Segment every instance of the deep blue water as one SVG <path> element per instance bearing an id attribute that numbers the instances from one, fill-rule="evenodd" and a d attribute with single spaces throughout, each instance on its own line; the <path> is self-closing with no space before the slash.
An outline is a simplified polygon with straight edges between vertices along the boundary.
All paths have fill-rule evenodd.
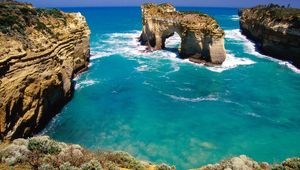
<path id="1" fill-rule="evenodd" d="M 91 30 L 91 47 L 92 57 L 90 69 L 75 80 L 77 84 L 74 97 L 48 126 L 43 133 L 61 141 L 80 144 L 91 149 L 99 149 L 124 150 L 141 159 L 145 159 L 157 163 L 165 162 L 176 165 L 178 170 L 198 167 L 208 163 L 213 163 L 230 156 L 245 154 L 259 161 L 277 162 L 281 161 L 287 157 L 300 156 L 300 78 L 299 71 L 286 63 L 271 59 L 256 52 L 252 43 L 239 33 L 237 9 L 223 8 L 178 8 L 182 10 L 195 10 L 210 14 L 218 21 L 226 33 L 226 39 L 227 59 L 223 66 L 210 68 L 178 59 L 176 49 L 181 39 L 177 36 L 171 37 L 167 43 L 168 50 L 149 53 L 140 52 L 145 48 L 138 45 L 136 38 L 140 35 L 141 25 L 141 14 L 139 8 L 63 8 L 68 12 L 81 12 L 86 18 Z"/>

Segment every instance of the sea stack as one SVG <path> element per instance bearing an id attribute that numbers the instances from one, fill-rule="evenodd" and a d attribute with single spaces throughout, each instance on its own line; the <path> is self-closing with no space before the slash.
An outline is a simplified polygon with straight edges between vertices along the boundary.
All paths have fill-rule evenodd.
<path id="1" fill-rule="evenodd" d="M 64 13 L 56 9 L 35 9 L 29 4 L 25 4 L 11 1 L 7 2 L 0 3 L 0 103 L 0 133 L 1 139 L 10 139 L 30 136 L 46 125 L 46 124 L 62 107 L 72 96 L 73 84 L 72 80 L 76 74 L 87 68 L 89 59 L 89 47 L 90 31 L 84 17 L 79 13 Z"/>
<path id="2" fill-rule="evenodd" d="M 300 69 L 300 9 L 291 8 L 287 8 L 277 5 L 271 4 L 266 6 L 262 5 L 252 8 L 241 9 L 239 12 L 240 20 L 240 26 L 242 33 L 255 42 L 258 48 L 262 53 L 273 57 L 281 60 L 290 61 L 294 65 Z"/>
<path id="3" fill-rule="evenodd" d="M 165 43 L 166 39 L 172 36 L 175 32 L 178 33 L 181 38 L 181 45 L 179 51 L 181 58 L 188 58 L 194 62 L 210 65 L 219 65 L 223 63 L 226 57 L 226 52 L 224 46 L 224 31 L 213 18 L 205 14 L 194 12 L 182 12 L 176 11 L 175 7 L 168 3 L 159 5 L 151 3 L 141 5 L 143 25 L 142 33 L 140 37 L 140 41 L 142 45 L 146 45 L 155 50 L 159 50 L 165 48 Z"/>

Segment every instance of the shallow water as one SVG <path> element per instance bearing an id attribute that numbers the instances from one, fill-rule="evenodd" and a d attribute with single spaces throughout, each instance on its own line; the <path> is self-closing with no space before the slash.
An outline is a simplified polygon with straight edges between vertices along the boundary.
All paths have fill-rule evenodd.
<path id="1" fill-rule="evenodd" d="M 237 9 L 221 8 L 179 8 L 183 10 L 195 10 L 208 13 L 218 20 L 226 34 L 226 40 L 227 59 L 221 67 L 207 67 L 191 63 L 186 60 L 178 59 L 177 48 L 181 39 L 176 35 L 167 40 L 167 50 L 150 53 L 143 53 L 144 47 L 138 45 L 137 38 L 141 29 L 141 18 L 139 8 L 65 8 L 64 11 L 79 11 L 86 17 L 92 31 L 91 40 L 91 51 L 93 55 L 89 70 L 76 79 L 76 91 L 73 99 L 53 120 L 42 133 L 61 141 L 80 144 L 91 149 L 101 149 L 124 150 L 141 159 L 145 159 L 158 163 L 164 162 L 176 165 L 178 170 L 198 167 L 208 163 L 213 163 L 227 157 L 245 154 L 259 161 L 277 162 L 281 161 L 287 157 L 300 156 L 300 78 L 299 71 L 288 63 L 269 58 L 256 52 L 253 44 L 240 34 L 238 22 Z"/>

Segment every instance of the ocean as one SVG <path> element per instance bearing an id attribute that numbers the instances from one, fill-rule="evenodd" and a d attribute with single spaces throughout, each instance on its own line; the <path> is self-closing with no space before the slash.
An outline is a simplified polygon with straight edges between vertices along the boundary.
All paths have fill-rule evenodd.
<path id="1" fill-rule="evenodd" d="M 196 168 L 209 163 L 214 163 L 229 157 L 244 154 L 253 158 L 258 161 L 277 162 L 281 161 L 288 157 L 300 156 L 300 71 L 287 62 L 280 61 L 261 54 L 256 51 L 254 44 L 243 36 L 239 30 L 239 19 L 237 15 L 238 9 L 232 8 L 176 8 L 180 10 L 193 10 L 207 13 L 216 19 L 225 31 L 225 47 L 227 51 L 227 58 L 223 65 L 218 67 L 208 67 L 190 62 L 179 58 L 177 49 L 180 43 L 180 37 L 175 35 L 167 40 L 166 50 L 149 53 L 142 52 L 146 48 L 139 45 L 137 39 L 141 32 L 141 12 L 139 7 L 107 7 L 105 8 L 61 8 L 67 12 L 81 12 L 86 18 L 91 30 L 91 61 L 89 70 L 74 79 L 76 84 L 74 97 L 41 133 L 60 141 L 79 144 L 92 150 L 120 150 L 128 152 L 140 159 L 147 160 L 157 163 L 165 163 L 175 165 L 180 170 L 191 168 Z"/>

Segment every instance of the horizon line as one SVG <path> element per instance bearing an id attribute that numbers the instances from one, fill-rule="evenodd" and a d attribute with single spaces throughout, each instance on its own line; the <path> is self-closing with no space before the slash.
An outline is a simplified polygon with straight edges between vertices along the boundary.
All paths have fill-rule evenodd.
<path id="1" fill-rule="evenodd" d="M 134 5 L 126 6 L 111 6 L 107 5 L 106 7 L 106 5 L 102 6 L 36 6 L 32 4 L 34 6 L 32 7 L 39 8 L 107 8 L 114 7 L 118 8 L 127 7 L 136 7 L 140 8 L 142 6 L 140 5 L 132 6 Z M 185 6 L 179 5 L 181 6 L 175 6 L 175 8 L 180 7 L 178 8 L 182 7 L 199 8 L 199 7 L 204 8 L 250 8 L 255 6 L 244 7 L 246 6 L 242 7 L 235 7 L 219 6 Z"/>

